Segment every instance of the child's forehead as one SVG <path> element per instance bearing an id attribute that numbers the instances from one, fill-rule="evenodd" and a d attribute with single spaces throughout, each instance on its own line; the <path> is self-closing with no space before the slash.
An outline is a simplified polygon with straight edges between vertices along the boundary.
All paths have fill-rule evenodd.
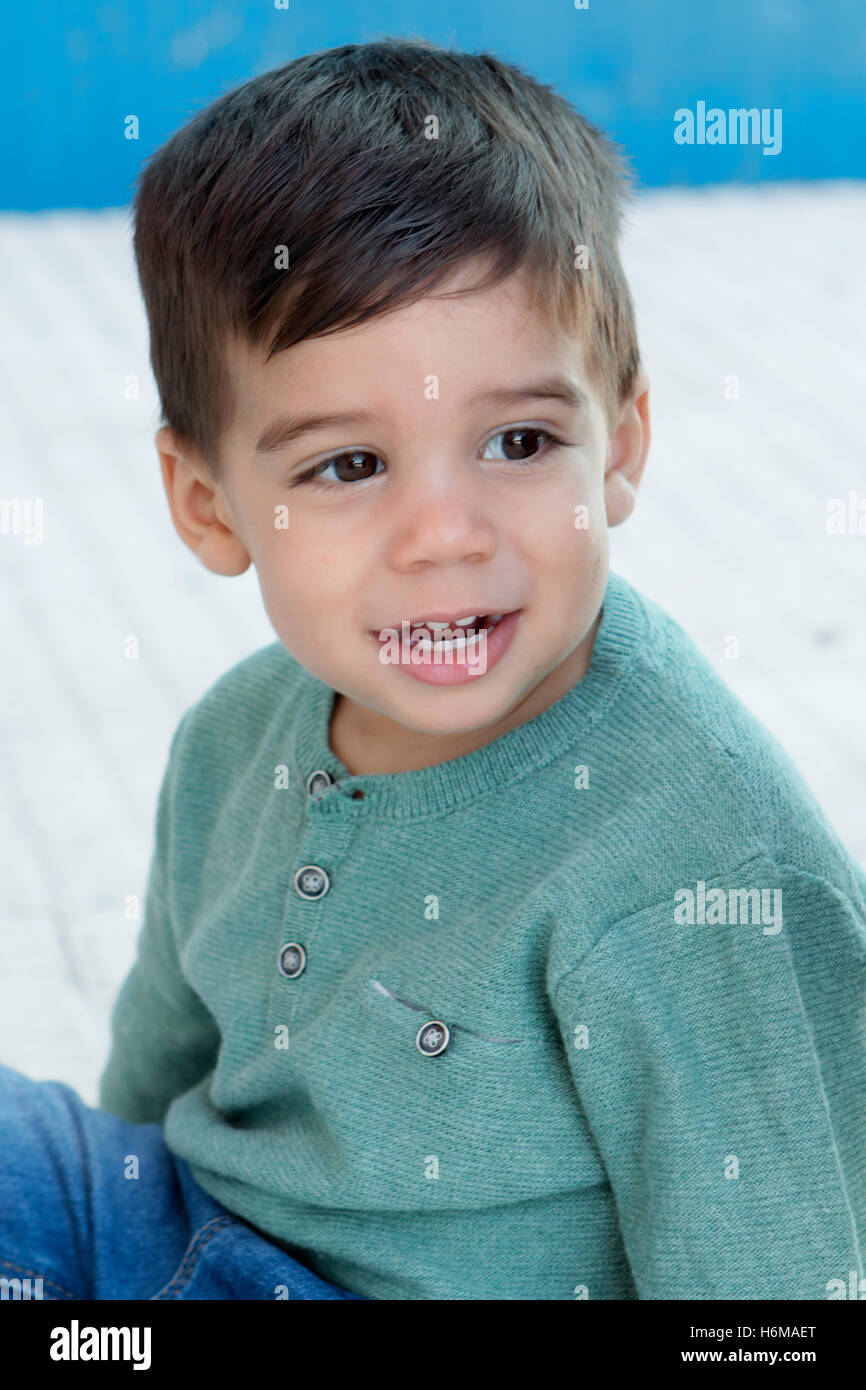
<path id="1" fill-rule="evenodd" d="M 231 377 L 254 393 L 269 394 L 272 387 L 339 394 L 343 380 L 354 378 L 387 388 L 390 376 L 396 386 L 404 372 L 422 371 L 423 376 L 440 379 L 453 368 L 454 386 L 473 381 L 481 374 L 491 378 L 492 389 L 505 384 L 496 377 L 518 374 L 542 377 L 565 365 L 579 378 L 587 377 L 584 341 L 557 322 L 550 306 L 529 273 L 523 268 L 492 286 L 477 287 L 478 278 L 462 270 L 436 285 L 431 291 L 358 323 L 331 330 L 274 352 L 268 346 L 277 338 L 277 326 L 262 343 L 234 334 L 225 345 Z"/>
<path id="2" fill-rule="evenodd" d="M 305 340 L 268 357 L 264 347 L 233 339 L 229 349 L 229 365 L 236 404 L 235 426 L 247 442 L 254 441 L 257 452 L 272 453 L 289 432 L 290 419 L 321 418 L 323 427 L 381 422 L 412 427 L 433 402 L 443 404 L 437 419 L 475 417 L 481 410 L 539 410 L 543 407 L 558 411 L 591 410 L 598 392 L 587 367 L 582 345 L 566 335 L 555 336 L 543 319 L 532 325 L 520 311 L 494 315 L 477 302 L 463 315 L 452 311 L 458 300 L 449 302 L 440 318 L 435 302 L 418 301 L 393 315 L 384 315 L 348 331 Z"/>

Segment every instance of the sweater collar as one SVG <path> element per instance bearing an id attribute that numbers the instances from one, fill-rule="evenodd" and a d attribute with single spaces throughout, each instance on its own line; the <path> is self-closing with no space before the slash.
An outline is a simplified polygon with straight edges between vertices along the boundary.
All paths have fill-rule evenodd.
<path id="1" fill-rule="evenodd" d="M 302 788 L 314 771 L 326 771 L 335 781 L 317 794 L 310 804 L 320 813 L 405 819 L 448 813 L 528 777 L 556 759 L 602 718 L 640 649 L 650 620 L 644 601 L 625 579 L 611 571 L 606 585 L 602 615 L 587 672 L 565 694 L 538 715 L 470 753 L 422 769 L 393 773 L 352 775 L 330 748 L 328 736 L 336 692 L 305 669 L 291 738 L 290 761 Z M 352 796 L 355 791 L 364 792 L 363 798 Z"/>

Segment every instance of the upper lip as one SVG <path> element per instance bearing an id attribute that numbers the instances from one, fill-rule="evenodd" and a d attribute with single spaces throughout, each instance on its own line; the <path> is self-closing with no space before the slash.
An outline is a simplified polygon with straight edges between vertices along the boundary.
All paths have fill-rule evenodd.
<path id="1" fill-rule="evenodd" d="M 503 608 L 472 606 L 468 606 L 450 611 L 427 611 L 412 620 L 401 617 L 383 625 L 373 631 L 379 631 L 385 628 L 397 629 L 405 620 L 411 625 L 427 621 L 436 622 L 446 622 L 452 625 L 458 620 L 470 616 L 488 616 L 498 613 L 503 615 L 514 610 Z"/>

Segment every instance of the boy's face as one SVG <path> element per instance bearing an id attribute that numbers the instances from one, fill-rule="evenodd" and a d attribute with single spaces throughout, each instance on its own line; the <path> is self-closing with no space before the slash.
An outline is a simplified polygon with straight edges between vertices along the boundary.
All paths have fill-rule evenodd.
<path id="1" fill-rule="evenodd" d="M 282 643 L 299 662 L 340 694 L 331 729 L 332 747 L 351 772 L 390 772 L 424 766 L 468 753 L 536 715 L 564 694 L 587 670 L 608 574 L 608 529 L 629 515 L 649 444 L 648 395 L 644 376 L 610 432 L 600 394 L 587 375 L 582 352 L 529 307 L 530 285 L 521 273 L 495 288 L 449 300 L 433 296 L 349 330 L 299 344 L 267 361 L 244 344 L 229 347 L 238 408 L 222 450 L 222 475 L 218 486 L 200 461 L 179 454 L 169 430 L 156 436 L 177 531 L 210 570 L 231 575 L 255 565 L 266 610 Z M 448 663 L 428 648 L 426 660 L 380 661 L 383 632 L 424 617 L 463 617 L 518 614 L 502 620 L 502 633 L 483 633 Z M 270 451 L 260 448 L 261 437 L 279 420 L 339 414 L 357 415 L 356 422 L 331 423 Z M 539 385 L 557 379 L 584 399 L 582 406 L 536 394 Z M 477 267 L 465 266 L 436 295 L 477 282 Z M 298 481 L 306 471 L 336 458 L 314 481 Z"/>

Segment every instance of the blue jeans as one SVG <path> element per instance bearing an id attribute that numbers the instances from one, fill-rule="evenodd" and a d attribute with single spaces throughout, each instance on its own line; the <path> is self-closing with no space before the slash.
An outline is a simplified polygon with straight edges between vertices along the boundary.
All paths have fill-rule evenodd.
<path id="1" fill-rule="evenodd" d="M 186 1162 L 167 1150 L 159 1124 L 134 1124 L 83 1103 L 71 1087 L 59 1081 L 36 1081 L 0 1064 L 0 1279 L 30 1281 L 30 1296 L 56 1300 L 188 1299 L 193 1300 L 359 1299 L 364 1297 L 327 1283 L 209 1196 L 194 1180 Z M 17 1285 L 0 1285 L 0 1297 L 17 1296 Z"/>

